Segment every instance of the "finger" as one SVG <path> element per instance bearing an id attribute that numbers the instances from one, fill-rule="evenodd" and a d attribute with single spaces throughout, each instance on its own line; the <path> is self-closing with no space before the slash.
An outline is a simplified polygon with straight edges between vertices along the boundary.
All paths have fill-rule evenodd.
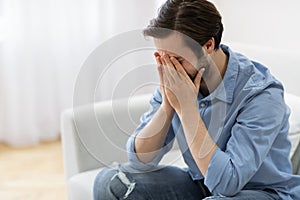
<path id="1" fill-rule="evenodd" d="M 169 92 L 172 92 L 172 87 L 174 84 L 173 80 L 174 81 L 170 75 L 170 71 L 168 70 L 171 68 L 165 65 L 162 65 L 162 73 L 163 83 L 165 94 L 167 97 Z"/>
<path id="2" fill-rule="evenodd" d="M 163 84 L 163 79 L 162 66 L 158 66 L 157 68 L 159 76 L 160 84 L 161 86 L 165 86 Z"/>
<path id="3" fill-rule="evenodd" d="M 178 79 L 178 75 L 173 65 L 169 59 L 168 55 L 165 55 L 162 57 L 162 61 L 167 64 L 163 65 L 165 66 L 165 69 L 166 73 L 165 73 L 168 79 L 169 83 L 173 84 L 173 82 L 174 84 L 177 77 Z"/>
<path id="4" fill-rule="evenodd" d="M 169 80 L 168 74 L 166 70 L 166 64 L 163 58 L 161 57 L 160 56 L 160 60 L 162 64 L 161 67 L 162 80 L 163 86 L 166 86 L 168 84 Z"/>
<path id="5" fill-rule="evenodd" d="M 177 72 L 175 67 L 174 66 L 174 65 L 170 59 L 169 55 L 166 54 L 162 56 L 162 58 L 166 64 L 169 68 L 168 69 L 170 73 L 173 77 L 174 79 L 179 78 L 180 78 L 178 72 Z"/>
<path id="6" fill-rule="evenodd" d="M 168 55 L 166 55 L 166 54 L 162 56 L 162 58 L 168 67 L 175 68 Z"/>
<path id="7" fill-rule="evenodd" d="M 175 67 L 178 72 L 186 78 L 189 79 L 189 77 L 183 67 L 176 58 L 172 57 L 169 59 L 173 62 L 172 63 Z"/>
<path id="8" fill-rule="evenodd" d="M 163 66 L 161 65 L 157 67 L 157 68 L 159 75 L 160 85 L 161 93 L 164 94 L 165 94 L 165 91 L 167 87 L 166 86 L 166 81 L 163 76 L 163 68 L 162 70 Z"/>
<path id="9" fill-rule="evenodd" d="M 155 57 L 158 67 L 159 66 L 163 65 L 162 64 L 161 60 L 159 56 Z"/>
<path id="10" fill-rule="evenodd" d="M 165 65 L 163 65 L 163 81 L 164 81 L 166 85 L 171 85 L 175 83 L 175 81 L 173 77 L 171 70 L 170 72 L 170 67 L 169 67 Z"/>
<path id="11" fill-rule="evenodd" d="M 162 58 L 164 57 L 160 57 L 160 62 L 161 60 L 162 65 L 166 66 L 167 65 L 164 59 Z"/>
<path id="12" fill-rule="evenodd" d="M 157 52 L 154 53 L 154 54 L 156 61 L 158 65 L 162 65 L 161 58 L 160 54 Z"/>
<path id="13" fill-rule="evenodd" d="M 172 65 L 172 67 L 168 66 L 166 67 L 166 71 L 167 71 L 170 83 L 173 84 L 177 81 L 179 80 L 177 79 L 181 79 L 180 75 Z"/>
<path id="14" fill-rule="evenodd" d="M 194 80 L 194 84 L 196 88 L 196 91 L 199 91 L 200 87 L 200 82 L 203 74 L 205 70 L 204 66 L 203 68 L 200 69 L 197 74 Z"/>
<path id="15" fill-rule="evenodd" d="M 158 66 L 157 67 L 158 73 L 159 75 L 160 85 L 163 86 L 163 79 L 162 68 L 162 64 L 159 53 L 157 52 L 155 52 L 154 55 Z"/>

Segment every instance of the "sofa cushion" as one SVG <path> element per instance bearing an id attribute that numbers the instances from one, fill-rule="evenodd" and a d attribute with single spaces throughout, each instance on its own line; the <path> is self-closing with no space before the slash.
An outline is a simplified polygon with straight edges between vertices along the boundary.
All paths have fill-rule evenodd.
<path id="1" fill-rule="evenodd" d="M 98 169 L 83 172 L 75 175 L 71 177 L 68 181 L 68 189 L 70 196 L 72 200 L 93 199 L 93 187 L 94 181 L 97 175 L 101 170 L 102 168 Z M 181 154 L 180 150 L 173 150 L 164 156 L 164 157 L 161 162 L 162 165 L 169 165 L 181 167 L 186 167 L 186 166 L 181 155 Z"/>
<path id="2" fill-rule="evenodd" d="M 293 156 L 296 149 L 299 144 L 300 138 L 300 97 L 294 95 L 289 93 L 285 93 L 285 99 L 286 103 L 289 107 L 291 111 L 290 117 L 289 120 L 290 125 L 289 134 L 289 138 L 291 142 L 291 148 L 290 157 L 292 157 Z"/>
<path id="3" fill-rule="evenodd" d="M 100 171 L 102 169 L 97 169 L 89 171 L 88 171 L 81 173 L 75 175 L 70 178 L 67 182 L 69 198 L 72 200 L 81 200 L 85 199 L 88 200 L 92 200 L 93 198 L 93 188 L 94 180 L 96 176 Z"/>
<path id="4" fill-rule="evenodd" d="M 290 135 L 300 132 L 300 97 L 294 95 L 289 93 L 286 93 L 285 95 L 285 99 L 287 104 L 289 107 L 291 111 L 291 114 L 289 119 L 290 125 L 290 129 L 289 131 Z"/>
<path id="5" fill-rule="evenodd" d="M 293 156 L 296 149 L 299 144 L 300 140 L 300 132 L 296 133 L 289 135 L 289 138 L 291 142 L 291 145 L 290 158 Z"/>

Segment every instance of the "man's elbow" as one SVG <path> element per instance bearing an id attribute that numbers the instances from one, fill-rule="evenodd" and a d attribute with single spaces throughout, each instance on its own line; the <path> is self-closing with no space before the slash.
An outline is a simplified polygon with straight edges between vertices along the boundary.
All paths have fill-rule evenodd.
<path id="1" fill-rule="evenodd" d="M 225 187 L 217 187 L 212 191 L 210 192 L 215 196 L 228 197 L 232 197 L 239 193 L 241 190 L 242 189 L 235 188 L 231 188 L 227 186 L 223 186 Z"/>
<path id="2" fill-rule="evenodd" d="M 226 174 L 227 171 L 227 175 L 223 175 L 219 183 L 214 186 L 214 188 L 208 188 L 211 189 L 211 193 L 215 195 L 230 197 L 234 196 L 240 192 L 244 187 L 247 182 L 247 177 L 242 171 L 236 170 L 236 168 L 235 167 L 231 167 L 230 171 L 228 168 L 224 173 Z"/>

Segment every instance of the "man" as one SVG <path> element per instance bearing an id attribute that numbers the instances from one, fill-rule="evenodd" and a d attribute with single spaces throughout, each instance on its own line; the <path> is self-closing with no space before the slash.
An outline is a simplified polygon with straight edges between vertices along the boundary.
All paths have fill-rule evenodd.
<path id="1" fill-rule="evenodd" d="M 150 24 L 144 31 L 144 35 L 153 37 L 158 51 L 154 53 L 157 63 L 161 86 L 155 91 L 150 102 L 151 110 L 142 116 L 140 124 L 133 135 L 128 141 L 127 146 L 129 154 L 129 164 L 123 164 L 114 169 L 107 168 L 100 172 L 95 181 L 94 194 L 94 199 L 194 199 L 255 200 L 300 199 L 300 177 L 293 175 L 289 158 L 290 143 L 287 137 L 289 110 L 284 102 L 282 85 L 270 73 L 264 66 L 232 51 L 228 46 L 220 45 L 223 29 L 220 15 L 213 4 L 205 0 L 168 0 L 160 9 L 158 17 L 152 20 Z M 188 169 L 182 169 L 169 166 L 163 167 L 159 166 L 160 160 L 172 147 L 175 138 L 176 138 Z"/>

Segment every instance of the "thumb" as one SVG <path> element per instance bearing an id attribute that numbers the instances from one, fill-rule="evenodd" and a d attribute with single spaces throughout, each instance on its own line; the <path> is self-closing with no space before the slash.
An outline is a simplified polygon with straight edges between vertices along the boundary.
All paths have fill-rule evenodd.
<path id="1" fill-rule="evenodd" d="M 201 68 L 198 72 L 194 80 L 194 84 L 196 88 L 196 91 L 199 91 L 200 87 L 200 82 L 203 74 L 205 70 L 205 68 Z"/>
<path id="2" fill-rule="evenodd" d="M 162 66 L 158 66 L 157 69 L 157 70 L 159 74 L 159 79 L 162 84 L 163 80 L 163 77 Z"/>

